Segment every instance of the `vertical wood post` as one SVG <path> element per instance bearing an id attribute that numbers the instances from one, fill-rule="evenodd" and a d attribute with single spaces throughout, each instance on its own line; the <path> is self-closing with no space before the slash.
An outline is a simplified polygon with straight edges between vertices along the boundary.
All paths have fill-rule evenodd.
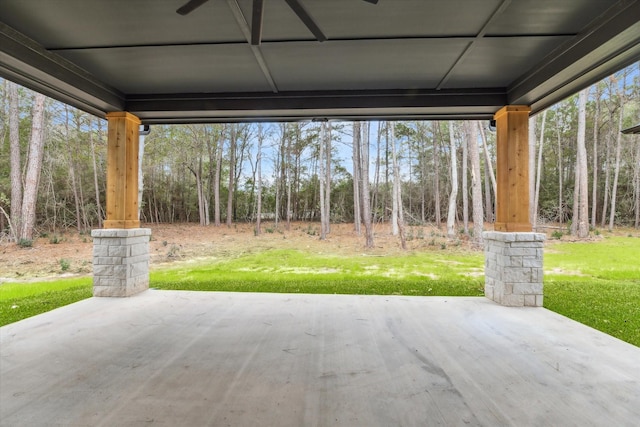
<path id="1" fill-rule="evenodd" d="M 106 219 L 104 223 L 104 229 L 124 229 L 139 228 L 140 224 L 138 212 L 138 166 L 139 126 L 141 122 L 138 117 L 126 112 L 107 113 L 108 127 L 107 178 L 106 205 Z"/>
<path id="2" fill-rule="evenodd" d="M 497 133 L 497 206 L 495 230 L 503 232 L 532 232 L 532 226 L 529 219 L 529 205 L 530 201 L 529 188 L 528 141 L 528 122 L 530 107 L 526 106 L 505 106 L 495 114 Z"/>

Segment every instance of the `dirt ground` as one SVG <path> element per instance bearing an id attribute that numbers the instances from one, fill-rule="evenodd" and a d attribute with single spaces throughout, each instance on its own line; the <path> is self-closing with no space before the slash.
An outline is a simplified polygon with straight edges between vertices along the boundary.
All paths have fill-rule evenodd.
<path id="1" fill-rule="evenodd" d="M 374 225 L 375 248 L 370 250 L 364 249 L 364 236 L 355 234 L 353 224 L 332 224 L 330 233 L 324 242 L 319 239 L 320 223 L 300 222 L 292 223 L 289 231 L 282 222 L 277 227 L 272 223 L 263 223 L 261 236 L 255 236 L 255 224 L 241 224 L 202 227 L 196 224 L 176 224 L 142 225 L 153 230 L 150 245 L 152 268 L 166 263 L 172 263 L 200 258 L 233 256 L 258 249 L 281 248 L 299 248 L 318 253 L 367 253 L 374 256 L 401 252 L 399 237 L 391 235 L 389 224 Z M 89 275 L 92 271 L 92 240 L 90 233 L 82 234 L 72 230 L 63 232 L 42 234 L 29 249 L 4 241 L 0 241 L 0 283 L 48 278 Z M 407 226 L 406 231 L 408 251 L 474 250 L 469 241 L 460 234 L 461 240 L 453 242 L 446 239 L 446 228 L 438 229 L 434 226 Z M 547 235 L 547 246 L 559 242 L 550 235 L 561 227 L 550 226 L 544 229 Z M 616 229 L 614 235 L 640 235 L 637 229 Z M 587 240 L 600 240 L 602 236 L 593 236 Z M 571 236 L 563 236 L 562 241 L 572 240 Z M 491 224 L 485 224 L 485 230 L 493 229 Z"/>
<path id="2" fill-rule="evenodd" d="M 152 267 L 162 264 L 197 258 L 232 256 L 252 250 L 274 248 L 300 248 L 319 253 L 353 253 L 366 252 L 375 255 L 391 254 L 401 251 L 399 238 L 391 235 L 388 223 L 375 225 L 375 249 L 369 250 L 364 249 L 364 236 L 359 236 L 355 233 L 353 224 L 332 224 L 330 233 L 324 242 L 319 239 L 320 223 L 298 222 L 292 223 L 288 231 L 282 222 L 277 228 L 272 223 L 263 223 L 261 236 L 255 236 L 255 224 L 241 224 L 202 227 L 196 224 L 175 224 L 143 225 L 153 230 L 150 245 Z M 92 270 L 92 239 L 90 235 L 69 230 L 64 232 L 42 234 L 30 248 L 22 248 L 12 242 L 0 242 L 0 282 L 18 281 L 58 277 L 88 275 Z M 445 237 L 446 230 L 430 226 L 406 228 L 408 250 L 442 250 L 444 246 L 452 244 Z M 456 247 L 468 247 L 468 242 L 460 241 Z"/>

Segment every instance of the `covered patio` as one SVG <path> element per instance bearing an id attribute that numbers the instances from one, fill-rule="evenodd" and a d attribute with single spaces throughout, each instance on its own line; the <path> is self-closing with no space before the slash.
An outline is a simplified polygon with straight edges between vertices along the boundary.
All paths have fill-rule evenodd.
<path id="1" fill-rule="evenodd" d="M 5 425 L 369 425 L 637 425 L 640 415 L 640 349 L 540 308 L 543 303 L 542 270 L 543 236 L 532 232 L 529 216 L 528 117 L 604 77 L 640 59 L 640 0 L 457 0 L 453 1 L 373 0 L 209 0 L 74 1 L 7 0 L 0 3 L 0 75 L 109 121 L 105 229 L 94 230 L 94 295 L 131 298 L 92 298 L 0 329 L 0 424 Z M 414 298 L 370 296 L 192 293 L 148 290 L 148 229 L 140 228 L 138 209 L 138 140 L 141 125 L 251 121 L 330 120 L 496 120 L 497 133 L 497 219 L 494 232 L 487 233 L 485 298 Z"/>
<path id="2" fill-rule="evenodd" d="M 127 299 L 93 298 L 2 328 L 1 349 L 0 425 L 134 426 L 138 425 L 241 426 L 422 426 L 426 425 L 517 426 L 636 426 L 640 417 L 640 349 L 542 308 L 506 308 L 484 298 L 221 293 L 208 293 L 150 290 Z"/>

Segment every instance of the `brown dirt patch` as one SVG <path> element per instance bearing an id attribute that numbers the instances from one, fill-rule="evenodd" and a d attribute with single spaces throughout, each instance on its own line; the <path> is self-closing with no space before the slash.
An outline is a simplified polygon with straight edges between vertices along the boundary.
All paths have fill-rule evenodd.
<path id="1" fill-rule="evenodd" d="M 370 250 L 364 249 L 364 237 L 354 233 L 354 224 L 331 224 L 331 232 L 324 242 L 319 239 L 320 223 L 294 222 L 288 231 L 282 223 L 276 228 L 272 222 L 263 224 L 263 232 L 259 237 L 254 234 L 254 224 L 240 224 L 204 227 L 194 224 L 174 224 L 144 225 L 152 230 L 150 246 L 152 267 L 168 263 L 204 258 L 237 256 L 243 253 L 274 248 L 296 248 L 319 253 L 345 254 L 366 253 L 371 256 L 380 256 L 402 252 L 398 238 L 391 235 L 388 224 L 375 225 L 375 248 Z M 22 248 L 13 243 L 0 242 L 0 282 L 28 280 L 56 277 L 64 275 L 89 275 L 92 270 L 92 254 L 93 246 L 90 234 L 80 234 L 75 231 L 67 231 L 36 239 L 32 248 Z M 409 250 L 442 250 L 441 244 L 448 244 L 444 231 L 431 226 L 407 227 Z M 62 264 L 69 264 L 65 270 Z"/>

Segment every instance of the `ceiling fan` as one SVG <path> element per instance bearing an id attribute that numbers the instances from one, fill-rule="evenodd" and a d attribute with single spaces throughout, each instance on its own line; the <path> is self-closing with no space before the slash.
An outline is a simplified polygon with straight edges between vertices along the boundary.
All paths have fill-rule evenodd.
<path id="1" fill-rule="evenodd" d="M 327 39 L 313 19 L 298 0 L 284 0 L 287 4 L 316 38 L 321 43 Z M 251 44 L 255 46 L 261 44 L 264 4 L 265 0 L 253 0 L 251 35 Z M 182 16 L 187 15 L 208 1 L 209 0 L 190 0 L 175 11 Z M 377 4 L 379 0 L 362 0 L 368 3 Z"/>

